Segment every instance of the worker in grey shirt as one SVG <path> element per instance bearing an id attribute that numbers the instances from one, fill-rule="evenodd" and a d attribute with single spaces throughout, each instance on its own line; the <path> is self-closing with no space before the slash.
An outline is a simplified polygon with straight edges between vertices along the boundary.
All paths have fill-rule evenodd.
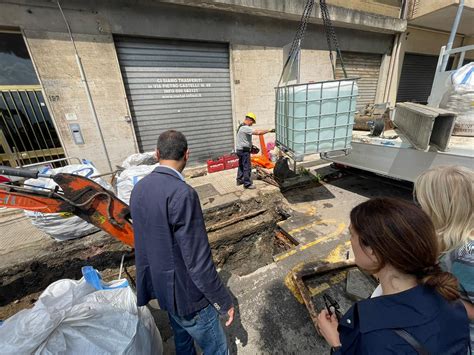
<path id="1" fill-rule="evenodd" d="M 270 130 L 256 130 L 251 128 L 252 125 L 256 123 L 256 115 L 251 112 L 247 113 L 243 122 L 238 128 L 236 142 L 236 152 L 239 159 L 239 164 L 237 178 L 237 185 L 244 185 L 244 188 L 249 189 L 255 189 L 255 187 L 252 183 L 251 176 L 251 159 L 252 135 L 260 135 L 275 131 L 274 129 Z"/>

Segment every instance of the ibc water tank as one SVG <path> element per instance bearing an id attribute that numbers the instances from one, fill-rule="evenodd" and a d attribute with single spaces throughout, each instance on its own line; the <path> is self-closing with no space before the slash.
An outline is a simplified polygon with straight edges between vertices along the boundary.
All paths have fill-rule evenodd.
<path id="1" fill-rule="evenodd" d="M 279 146 L 295 156 L 349 149 L 351 147 L 352 133 L 356 108 L 356 101 L 358 94 L 356 79 L 336 80 L 283 86 L 277 88 L 276 97 L 276 141 Z"/>

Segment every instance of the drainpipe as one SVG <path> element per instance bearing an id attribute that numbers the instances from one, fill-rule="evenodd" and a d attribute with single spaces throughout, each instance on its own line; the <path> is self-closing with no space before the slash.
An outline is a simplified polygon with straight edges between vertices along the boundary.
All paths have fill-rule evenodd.
<path id="1" fill-rule="evenodd" d="M 452 48 L 453 44 L 456 34 L 461 17 L 464 5 L 464 0 L 460 0 L 459 3 L 456 15 L 451 31 L 446 48 L 446 51 L 450 51 Z M 444 72 L 447 66 L 448 61 L 449 57 L 449 54 L 444 54 L 443 59 L 441 67 L 441 72 Z"/>
<path id="2" fill-rule="evenodd" d="M 408 11 L 409 1 L 407 0 L 403 0 L 402 3 L 400 15 L 400 19 L 408 19 Z"/>
<path id="3" fill-rule="evenodd" d="M 75 55 L 76 60 L 80 73 L 82 82 L 84 86 L 89 105 L 100 137 L 104 153 L 110 170 L 108 171 L 113 171 L 111 162 L 105 142 L 100 124 L 98 118 L 96 110 L 93 102 L 90 90 L 85 74 L 81 60 L 78 54 L 77 48 L 74 41 L 69 24 L 60 5 L 59 1 L 56 2 L 66 25 L 70 38 L 72 44 L 73 44 Z"/>
<path id="4" fill-rule="evenodd" d="M 391 82 L 392 82 L 394 69 L 400 41 L 401 34 L 397 34 L 394 40 L 393 45 L 388 71 L 388 76 L 384 89 L 383 102 L 388 102 L 389 96 L 390 96 Z"/>

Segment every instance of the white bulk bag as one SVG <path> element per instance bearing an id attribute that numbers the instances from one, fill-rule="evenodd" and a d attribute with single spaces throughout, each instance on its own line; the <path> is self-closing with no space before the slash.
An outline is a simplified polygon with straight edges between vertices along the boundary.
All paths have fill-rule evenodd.
<path id="1" fill-rule="evenodd" d="M 152 165 L 157 163 L 158 161 L 156 157 L 156 153 L 154 152 L 146 152 L 144 153 L 139 153 L 131 155 L 124 160 L 121 165 L 124 168 L 129 168 L 133 166 L 144 165 Z"/>
<path id="2" fill-rule="evenodd" d="M 116 186 L 117 196 L 123 201 L 128 204 L 129 204 L 131 193 L 135 184 L 139 181 L 144 177 L 152 172 L 160 164 L 155 164 L 153 165 L 144 165 L 132 166 L 128 168 L 121 172 L 117 179 Z"/>
<path id="3" fill-rule="evenodd" d="M 440 104 L 439 107 L 458 113 L 455 124 L 454 134 L 472 136 L 474 133 L 474 62 L 471 62 L 456 70 L 448 77 L 446 84 L 446 91 Z"/>
<path id="4" fill-rule="evenodd" d="M 95 232 L 99 230 L 98 228 L 77 216 L 67 213 L 50 213 L 46 214 L 32 211 L 25 211 L 25 215 L 29 218 L 32 224 L 39 229 L 50 236 L 59 241 L 67 240 L 81 237 Z M 77 175 L 81 175 L 90 178 L 100 174 L 98 170 L 92 165 L 88 164 L 77 164 L 53 169 L 48 168 L 40 172 L 46 174 L 68 173 Z M 29 179 L 25 181 L 25 185 L 32 186 L 44 191 L 43 188 L 54 189 L 57 185 L 52 179 L 42 178 L 36 179 Z M 105 188 L 111 190 L 112 188 L 107 182 L 100 178 L 91 179 Z"/>
<path id="5" fill-rule="evenodd" d="M 89 265 L 83 268 L 84 278 L 78 281 L 67 279 L 59 280 L 48 286 L 38 299 L 33 308 L 23 310 L 6 320 L 0 327 L 0 350 L 2 354 L 34 354 L 38 355 L 55 354 L 162 354 L 162 339 L 149 310 L 145 307 L 137 307 L 135 294 L 129 286 L 127 281 L 122 279 L 111 283 L 101 282 L 99 273 Z"/>

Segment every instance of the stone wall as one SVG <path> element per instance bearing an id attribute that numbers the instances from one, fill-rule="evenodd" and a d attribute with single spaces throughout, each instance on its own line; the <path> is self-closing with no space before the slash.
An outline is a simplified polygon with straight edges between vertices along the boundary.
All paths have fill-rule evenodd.
<path id="1" fill-rule="evenodd" d="M 26 31 L 24 31 L 26 41 L 46 96 L 67 156 L 83 158 L 93 161 L 101 172 L 108 172 L 110 168 L 104 153 L 104 149 L 86 94 L 76 59 L 73 45 L 66 33 Z M 113 168 L 129 155 L 136 152 L 132 127 L 126 120 L 129 114 L 123 85 L 112 36 L 108 35 L 77 35 L 75 39 L 78 52 L 81 59 L 105 141 L 111 164 Z M 79 145 L 74 142 L 69 126 L 72 122 L 80 125 L 85 144 Z"/>

